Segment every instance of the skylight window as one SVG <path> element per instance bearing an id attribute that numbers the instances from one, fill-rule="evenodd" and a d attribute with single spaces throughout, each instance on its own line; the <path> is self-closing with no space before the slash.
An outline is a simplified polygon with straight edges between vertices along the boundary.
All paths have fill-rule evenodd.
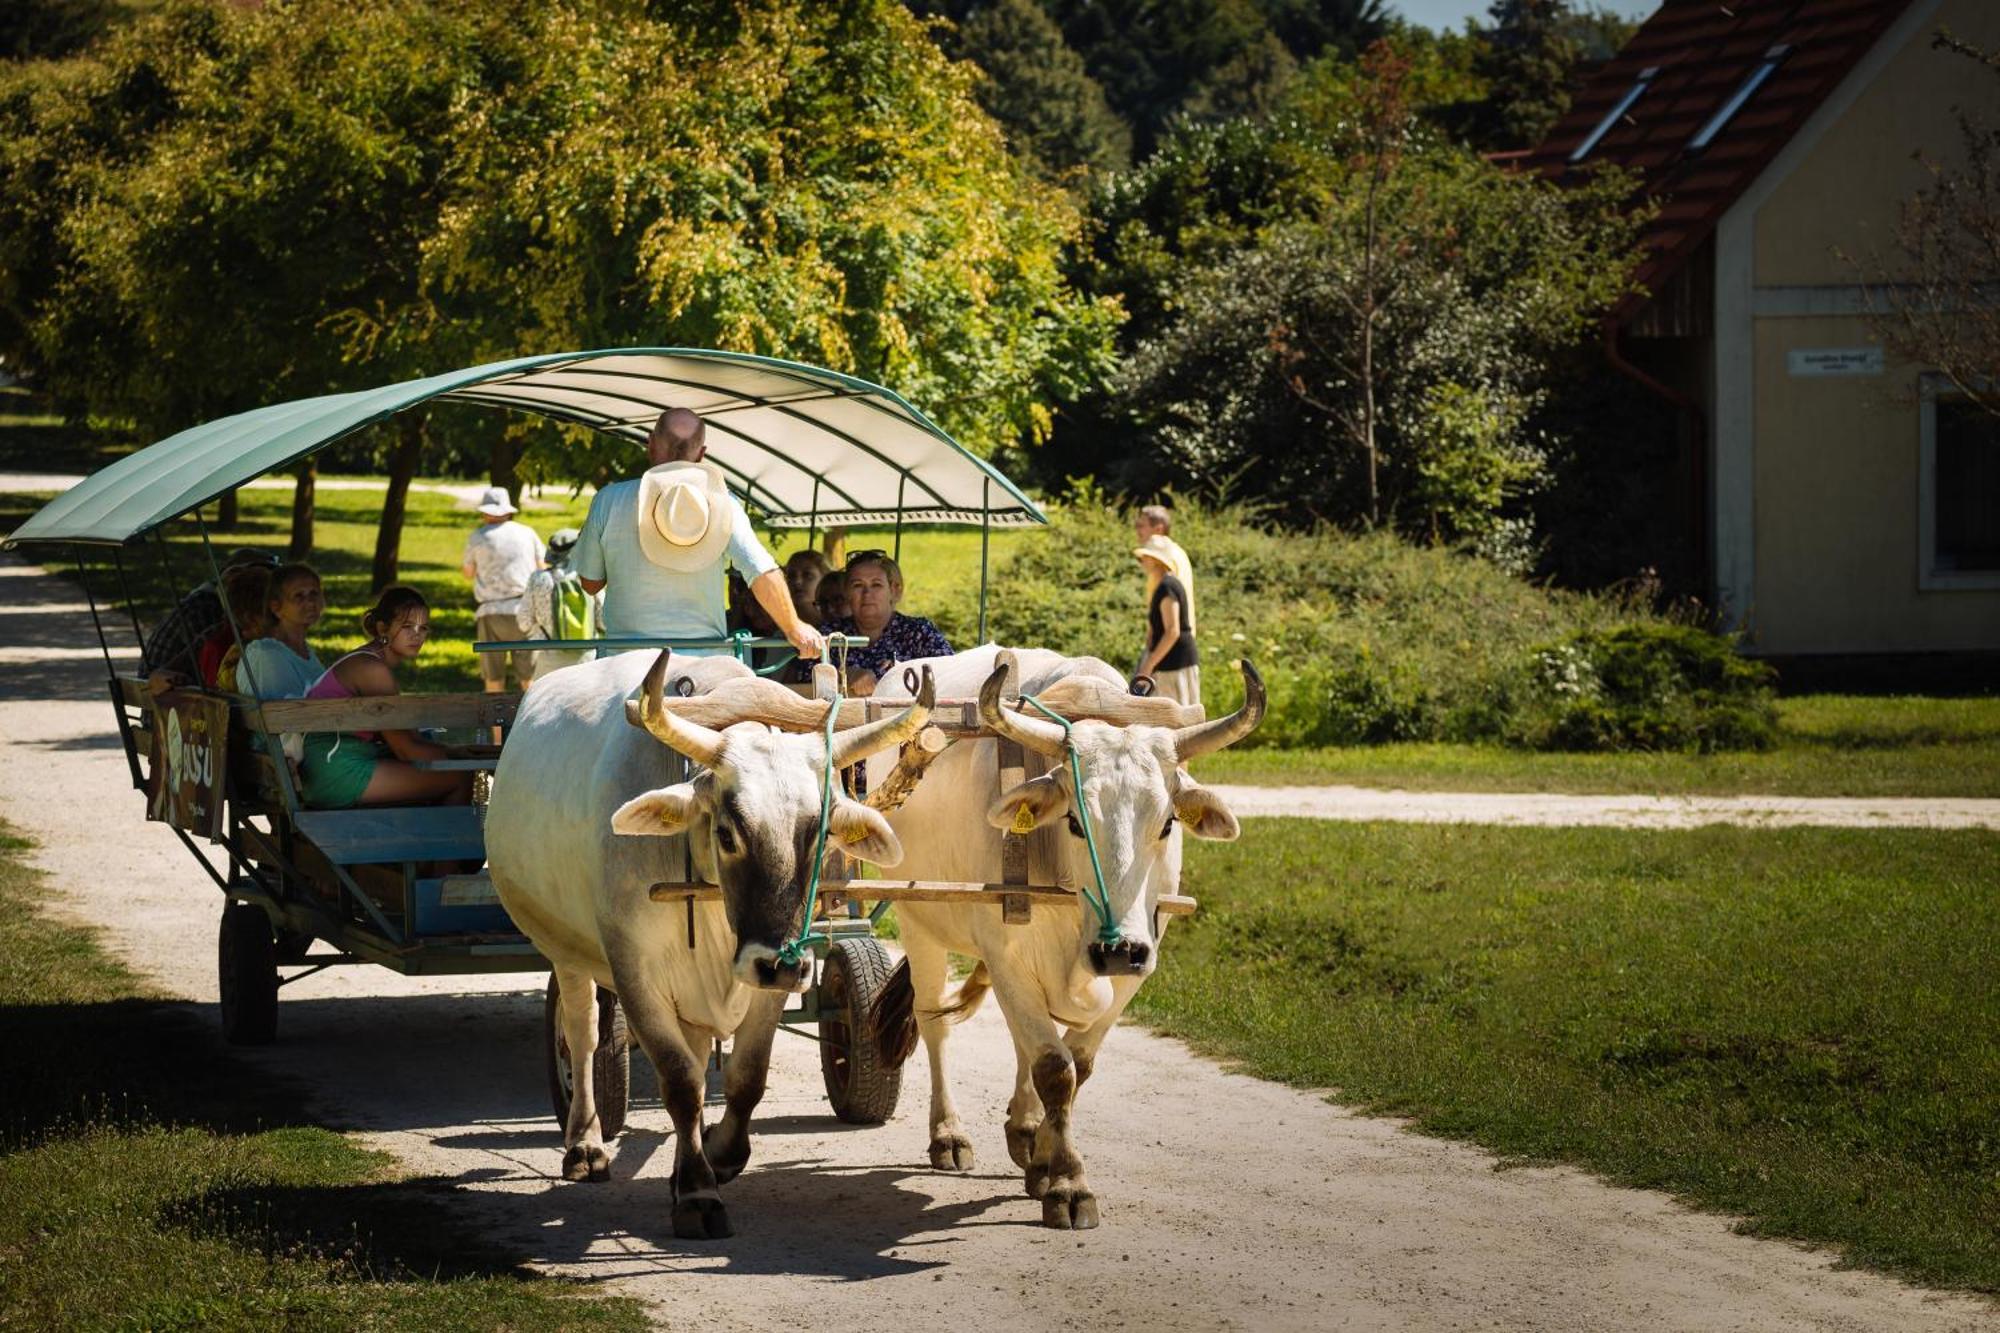
<path id="1" fill-rule="evenodd" d="M 1768 49 L 1759 65 L 1749 74 L 1733 94 L 1701 128 L 1686 146 L 1690 152 L 1705 149 L 1790 53 L 1790 45 L 1777 45 Z"/>
<path id="2" fill-rule="evenodd" d="M 1568 162 L 1573 165 L 1587 158 L 1607 132 L 1627 113 L 1659 71 L 1659 67 L 1647 67 L 1641 71 L 1634 86 L 1628 90 L 1576 149 L 1568 156 Z"/>

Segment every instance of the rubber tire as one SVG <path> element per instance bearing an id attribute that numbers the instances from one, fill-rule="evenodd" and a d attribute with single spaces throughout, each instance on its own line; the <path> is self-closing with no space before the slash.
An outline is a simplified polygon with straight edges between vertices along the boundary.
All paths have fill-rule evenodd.
<path id="1" fill-rule="evenodd" d="M 819 1030 L 822 1071 L 829 1101 L 838 1119 L 848 1123 L 874 1125 L 887 1121 L 894 1114 L 901 1093 L 902 1069 L 884 1067 L 867 1019 L 895 969 L 895 962 L 880 942 L 866 937 L 835 940 L 828 949 L 819 984 L 820 1021 Z"/>
<path id="2" fill-rule="evenodd" d="M 218 973 L 221 1021 L 225 1040 L 237 1045 L 261 1045 L 270 1043 L 276 1036 L 278 988 L 276 942 L 269 919 L 262 908 L 252 903 L 229 902 L 222 913 L 218 944 Z"/>
<path id="3" fill-rule="evenodd" d="M 613 992 L 598 988 L 598 1045 L 593 1057 L 593 1081 L 602 1138 L 608 1143 L 620 1134 L 626 1123 L 630 1083 L 630 1039 L 625 1017 Z M 571 1079 L 568 1052 L 559 1025 L 559 984 L 551 973 L 545 997 L 545 1045 L 549 1088 L 553 1110 L 559 1127 L 566 1131 L 570 1101 Z"/>

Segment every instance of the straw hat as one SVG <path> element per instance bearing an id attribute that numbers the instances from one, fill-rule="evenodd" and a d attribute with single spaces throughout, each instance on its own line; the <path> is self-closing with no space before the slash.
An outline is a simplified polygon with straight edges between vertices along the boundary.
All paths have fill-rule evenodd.
<path id="1" fill-rule="evenodd" d="M 1134 555 L 1144 560 L 1151 560 L 1157 562 L 1167 574 L 1174 574 L 1176 570 L 1174 543 L 1166 536 L 1156 533 L 1146 537 L 1138 547 L 1134 548 Z"/>
<path id="2" fill-rule="evenodd" d="M 692 572 L 712 567 L 721 557 L 731 535 L 732 523 L 728 492 L 720 469 L 707 463 L 675 462 L 654 467 L 641 476 L 637 508 L 638 531 L 642 552 L 655 564 L 677 571 Z"/>
<path id="3" fill-rule="evenodd" d="M 477 511 L 483 515 L 494 517 L 510 516 L 518 512 L 512 503 L 507 489 L 502 487 L 489 487 L 484 490 L 477 506 Z"/>

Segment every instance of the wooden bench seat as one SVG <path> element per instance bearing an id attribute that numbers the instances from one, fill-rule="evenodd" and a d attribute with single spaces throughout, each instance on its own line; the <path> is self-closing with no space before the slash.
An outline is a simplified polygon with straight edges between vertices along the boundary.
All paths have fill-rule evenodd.
<path id="1" fill-rule="evenodd" d="M 338 810 L 303 810 L 294 817 L 295 827 L 334 864 L 349 865 L 484 859 L 483 829 L 477 811 L 469 806 L 432 806 L 428 807 L 373 807 Z"/>

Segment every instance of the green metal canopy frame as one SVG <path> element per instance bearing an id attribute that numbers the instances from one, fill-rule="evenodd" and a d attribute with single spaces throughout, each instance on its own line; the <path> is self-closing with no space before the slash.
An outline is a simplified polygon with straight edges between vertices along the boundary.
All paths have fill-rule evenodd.
<path id="1" fill-rule="evenodd" d="M 679 405 L 696 411 L 708 424 L 708 457 L 723 468 L 740 496 L 774 526 L 794 528 L 912 522 L 947 522 L 1002 526 L 1043 524 L 1047 517 L 1020 489 L 888 388 L 822 368 L 752 355 L 697 348 L 588 350 L 514 359 L 377 388 L 269 405 L 183 431 L 98 471 L 50 503 L 6 538 L 4 548 L 41 543 L 122 545 L 239 487 L 406 409 L 435 399 L 539 414 L 642 443 L 662 410 Z"/>

